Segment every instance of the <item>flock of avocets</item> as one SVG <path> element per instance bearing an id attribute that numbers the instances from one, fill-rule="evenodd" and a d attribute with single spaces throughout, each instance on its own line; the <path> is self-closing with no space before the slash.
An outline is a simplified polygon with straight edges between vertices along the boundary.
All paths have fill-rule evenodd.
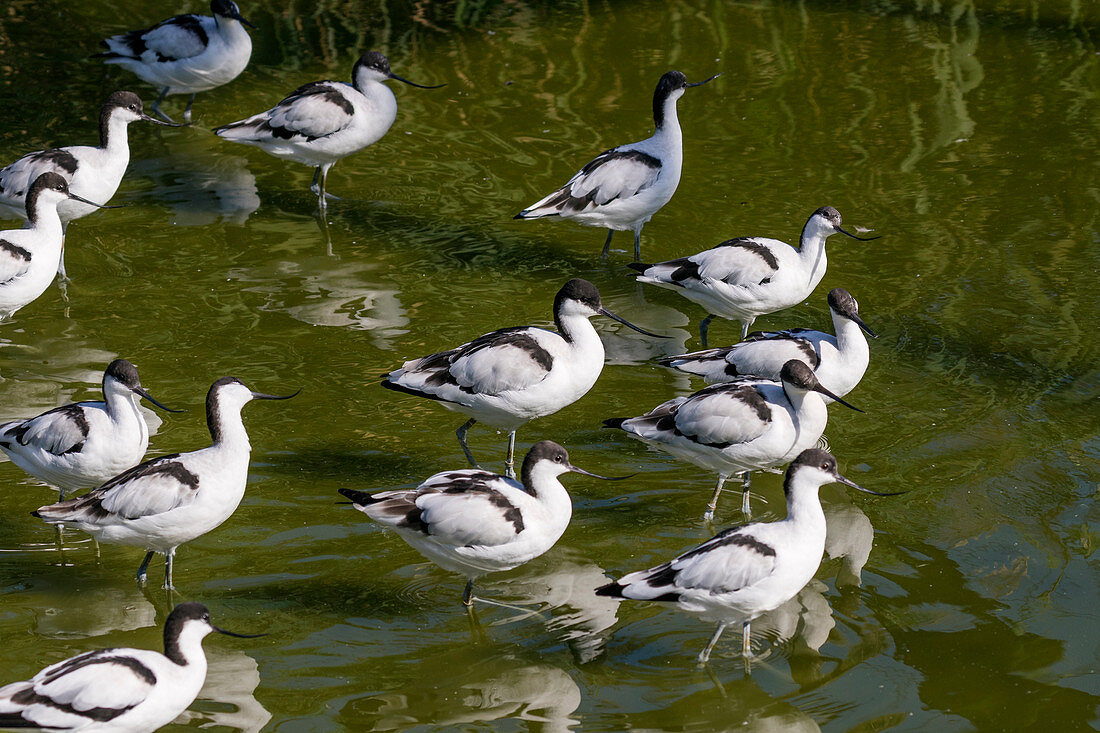
<path id="1" fill-rule="evenodd" d="M 670 603 L 718 624 L 698 660 L 705 663 L 727 624 L 742 623 L 742 655 L 751 658 L 750 621 L 793 597 L 813 578 L 823 555 L 826 525 L 817 490 L 832 481 L 866 491 L 841 475 L 832 454 L 815 447 L 825 429 L 830 401 L 857 410 L 842 398 L 858 384 L 868 366 L 869 350 L 856 299 L 841 287 L 827 294 L 834 333 L 803 329 L 748 334 L 754 318 L 796 305 L 811 295 L 826 271 L 826 240 L 836 232 L 866 242 L 843 228 L 839 211 L 827 206 L 815 210 L 803 227 L 798 249 L 773 238 L 733 238 L 699 254 L 654 264 L 632 263 L 639 281 L 674 290 L 706 309 L 699 333 L 705 350 L 661 359 L 662 365 L 701 377 L 711 385 L 689 396 L 676 397 L 637 417 L 609 419 L 604 424 L 717 474 L 718 482 L 704 517 L 712 521 L 724 483 L 735 474 L 743 479 L 742 512 L 749 516 L 749 472 L 786 467 L 786 519 L 733 527 L 662 565 L 629 574 L 596 590 L 598 595 Z M 382 387 L 431 400 L 468 417 L 456 434 L 471 467 L 435 474 L 413 489 L 372 493 L 341 489 L 356 509 L 393 530 L 432 562 L 468 578 L 462 601 L 471 608 L 476 578 L 514 568 L 550 550 L 569 525 L 572 505 L 558 477 L 569 471 L 605 479 L 573 465 L 564 447 L 546 439 L 532 445 L 515 476 L 516 429 L 571 404 L 591 390 L 604 366 L 604 346 L 590 319 L 600 314 L 658 339 L 605 308 L 595 285 L 575 278 L 560 287 L 552 310 L 557 332 L 534 327 L 503 328 L 451 349 L 407 362 L 384 377 Z M 103 374 L 103 401 L 75 403 L 0 426 L 0 447 L 21 470 L 60 490 L 60 500 L 33 513 L 50 524 L 84 530 L 98 542 L 134 545 L 147 550 L 136 577 L 142 583 L 154 553 L 165 555 L 165 588 L 173 590 L 173 561 L 177 547 L 220 526 L 237 508 L 245 491 L 251 446 L 240 413 L 248 401 L 294 397 L 261 394 L 231 376 L 213 382 L 206 399 L 211 446 L 142 461 L 150 434 L 139 407 L 141 398 L 170 412 L 143 387 L 134 364 L 119 358 Z M 164 121 L 145 115 L 139 96 L 122 90 L 109 96 L 100 116 L 100 145 L 62 147 L 28 154 L 0 171 L 0 207 L 26 220 L 25 228 L 0 232 L 0 313 L 7 316 L 36 299 L 63 270 L 63 246 L 69 222 L 108 205 L 128 165 L 127 125 L 140 120 L 179 126 L 159 108 L 166 95 L 190 93 L 184 119 L 189 121 L 195 93 L 228 83 L 245 68 L 252 50 L 246 22 L 232 0 L 211 0 L 212 16 L 185 15 L 105 40 L 105 63 L 119 64 L 161 89 L 152 108 Z M 30 680 L 0 687 L 0 727 L 150 731 L 172 721 L 197 695 L 207 672 L 201 639 L 216 628 L 206 608 L 194 602 L 177 605 L 165 622 L 165 653 L 131 649 L 96 650 L 50 666 Z M 396 100 L 383 81 L 396 79 L 385 56 L 372 50 L 354 64 L 351 84 L 321 80 L 302 86 L 266 112 L 215 129 L 217 135 L 317 169 L 313 188 L 324 211 L 326 175 L 335 162 L 380 140 L 396 118 Z M 659 80 L 653 99 L 654 134 L 646 140 L 614 148 L 597 156 L 560 188 L 515 216 L 522 219 L 558 217 L 608 229 L 605 257 L 615 230 L 633 231 L 635 260 L 640 260 L 641 227 L 673 196 L 682 171 L 682 141 L 676 102 L 693 83 L 671 70 Z M 465 439 L 477 421 L 509 435 L 504 475 L 480 469 Z M 706 350 L 708 325 L 715 316 L 741 321 L 741 342 Z M 66 499 L 67 492 L 87 488 L 88 494 Z"/>

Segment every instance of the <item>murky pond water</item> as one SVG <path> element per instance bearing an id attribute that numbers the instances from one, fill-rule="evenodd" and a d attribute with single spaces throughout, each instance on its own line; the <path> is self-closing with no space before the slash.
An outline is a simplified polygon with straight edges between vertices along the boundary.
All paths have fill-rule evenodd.
<path id="1" fill-rule="evenodd" d="M 1097 525 L 1100 269 L 1098 7 L 1080 2 L 715 2 L 408 4 L 246 2 L 241 9 L 257 26 L 252 64 L 233 84 L 198 96 L 193 129 L 131 128 L 133 165 L 115 200 L 131 205 L 73 223 L 68 238 L 69 302 L 54 288 L 0 329 L 0 418 L 30 415 L 75 398 L 94 398 L 102 368 L 117 355 L 133 360 L 155 396 L 190 413 L 167 417 L 150 443 L 154 456 L 208 444 L 201 400 L 214 378 L 234 374 L 261 392 L 303 392 L 290 402 L 251 404 L 244 413 L 254 451 L 247 497 L 229 522 L 178 551 L 178 598 L 204 601 L 226 629 L 271 632 L 259 640 L 207 639 L 212 670 L 206 691 L 172 730 L 212 724 L 223 730 L 575 729 L 1078 730 L 1099 725 Z M 831 239 L 829 274 L 803 306 L 757 320 L 757 328 L 826 327 L 828 289 L 847 287 L 876 331 L 868 374 L 849 398 L 867 414 L 835 409 L 826 435 L 846 474 L 871 489 L 908 493 L 884 499 L 823 489 L 832 543 L 817 578 L 792 602 L 755 625 L 754 648 L 767 657 L 744 674 L 735 631 L 718 646 L 709 673 L 694 664 L 711 628 L 672 609 L 593 596 L 607 577 L 659 563 L 710 535 L 700 516 L 714 477 L 600 427 L 603 418 L 635 414 L 702 385 L 655 365 L 652 357 L 696 346 L 699 309 L 673 293 L 636 285 L 624 234 L 607 262 L 598 259 L 604 232 L 566 222 L 511 220 L 601 150 L 649 135 L 652 87 L 672 67 L 696 81 L 721 70 L 723 76 L 680 100 L 686 160 L 678 194 L 644 229 L 646 259 L 688 255 L 740 234 L 795 240 L 808 214 L 827 203 L 883 238 L 867 244 Z M 610 356 L 600 381 L 582 401 L 520 430 L 521 451 L 541 437 L 562 442 L 577 465 L 605 474 L 638 473 L 618 485 L 570 476 L 574 521 L 554 550 L 526 566 L 482 583 L 484 594 L 522 608 L 479 607 L 480 632 L 472 632 L 459 600 L 463 584 L 339 501 L 338 488 L 397 488 L 465 463 L 454 435 L 462 417 L 378 387 L 380 376 L 400 363 L 505 325 L 550 324 L 554 292 L 578 275 L 596 283 L 610 309 L 675 339 L 661 344 L 607 321 L 598 323 Z M 6 683 L 83 650 L 112 645 L 158 647 L 167 599 L 132 582 L 141 551 L 106 545 L 100 561 L 80 536 L 53 552 L 53 530 L 27 514 L 54 494 L 0 463 L 0 662 Z M 126 73 L 86 58 L 100 38 L 203 3 L 156 9 L 135 1 L 74 3 L 10 2 L 0 15 L 0 162 L 42 146 L 94 141 L 98 105 L 114 89 L 156 93 Z M 399 118 L 382 142 L 334 167 L 328 188 L 339 196 L 322 227 L 308 185 L 313 171 L 215 138 L 208 129 L 264 109 L 302 82 L 346 78 L 360 50 L 384 50 L 397 74 L 440 90 L 395 86 Z M 761 520 L 783 516 L 780 476 L 756 479 Z M 480 426 L 469 434 L 473 451 L 499 470 L 505 439 Z M 714 343 L 732 341 L 738 325 L 720 320 L 710 327 Z M 719 508 L 720 525 L 741 520 L 730 496 Z"/>

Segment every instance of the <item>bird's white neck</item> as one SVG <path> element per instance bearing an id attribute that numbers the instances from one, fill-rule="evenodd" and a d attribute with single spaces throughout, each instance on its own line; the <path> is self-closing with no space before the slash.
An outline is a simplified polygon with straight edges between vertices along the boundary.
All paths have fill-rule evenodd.
<path id="1" fill-rule="evenodd" d="M 107 388 L 104 393 L 108 413 L 112 422 L 116 424 L 122 424 L 134 426 L 139 432 L 144 442 L 148 442 L 148 427 L 141 413 L 140 406 L 140 397 L 128 389 L 122 388 L 117 389 Z"/>
<path id="2" fill-rule="evenodd" d="M 188 671 L 201 672 L 201 678 L 205 678 L 207 662 L 201 642 L 210 631 L 209 627 L 198 623 L 191 622 L 185 624 L 173 638 L 165 634 L 165 656 L 178 666 L 191 668 Z"/>
<path id="3" fill-rule="evenodd" d="M 227 18 L 218 16 L 214 16 L 217 27 L 220 34 L 227 44 L 232 45 L 246 41 L 251 45 L 251 40 L 249 35 L 243 24 L 233 18 Z"/>
<path id="4" fill-rule="evenodd" d="M 129 155 L 128 140 L 128 129 L 129 121 L 122 118 L 121 114 L 111 114 L 101 125 L 100 133 L 101 137 L 100 146 L 112 157 L 123 157 L 128 160 Z"/>
<path id="5" fill-rule="evenodd" d="M 353 87 L 365 97 L 370 107 L 372 116 L 376 120 L 383 122 L 388 118 L 387 129 L 396 118 L 397 105 L 395 96 L 390 88 L 378 79 L 369 77 L 365 73 L 361 73 Z"/>
<path id="6" fill-rule="evenodd" d="M 798 437 L 795 443 L 800 443 L 802 435 L 807 431 L 813 432 L 819 435 L 827 422 L 827 407 L 822 396 L 817 392 L 784 385 L 784 391 L 793 409 L 792 417 Z"/>
<path id="7" fill-rule="evenodd" d="M 665 145 L 680 145 L 682 141 L 682 131 L 678 121 L 677 108 L 678 96 L 671 95 L 663 101 L 659 110 L 655 108 L 654 113 L 655 130 L 654 137 L 663 141 Z"/>
<path id="8" fill-rule="evenodd" d="M 546 513 L 548 518 L 547 526 L 551 528 L 551 534 L 560 527 L 559 536 L 569 524 L 572 511 L 572 503 L 568 493 L 559 480 L 560 471 L 548 461 L 539 461 L 532 469 L 523 476 L 525 490 L 535 498 Z"/>
<path id="9" fill-rule="evenodd" d="M 57 210 L 58 201 L 39 198 L 28 212 L 28 218 L 23 228 L 32 229 L 41 237 L 41 241 L 52 243 L 56 242 L 59 254 L 64 234 L 64 229 Z"/>
<path id="10" fill-rule="evenodd" d="M 601 365 L 604 357 L 604 347 L 598 333 L 590 321 L 589 316 L 580 314 L 560 314 L 555 317 L 557 328 L 562 336 L 575 352 L 598 353 Z"/>
<path id="11" fill-rule="evenodd" d="M 804 480 L 799 482 L 797 475 L 789 486 L 785 487 L 787 495 L 787 522 L 799 524 L 799 536 L 804 537 L 810 534 L 819 534 L 823 549 L 826 530 L 826 521 L 819 497 L 820 486 Z"/>
<path id="12" fill-rule="evenodd" d="M 221 447 L 246 454 L 250 453 L 251 447 L 241 414 L 242 405 L 216 404 L 212 407 L 208 404 L 207 415 L 208 426 L 214 447 Z"/>
<path id="13" fill-rule="evenodd" d="M 834 330 L 837 341 L 837 349 L 842 362 L 849 363 L 854 361 L 866 363 L 869 359 L 869 347 L 866 337 L 857 323 L 846 317 L 835 314 L 833 316 Z"/>
<path id="14" fill-rule="evenodd" d="M 825 247 L 828 236 L 834 232 L 830 227 L 825 227 L 820 224 L 819 219 L 815 216 L 810 219 L 804 227 L 800 239 L 799 257 L 802 261 L 811 284 L 811 288 L 815 288 L 823 277 L 827 267 L 827 259 Z"/>

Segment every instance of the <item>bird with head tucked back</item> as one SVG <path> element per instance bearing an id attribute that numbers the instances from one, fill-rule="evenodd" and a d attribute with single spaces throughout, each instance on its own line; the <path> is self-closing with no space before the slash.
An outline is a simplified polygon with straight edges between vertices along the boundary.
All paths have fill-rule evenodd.
<path id="1" fill-rule="evenodd" d="M 166 120 L 173 121 L 159 107 L 167 95 L 191 94 L 182 118 L 189 123 L 195 94 L 221 86 L 236 78 L 248 64 L 252 49 L 251 39 L 244 26 L 255 27 L 242 16 L 236 3 L 231 0 L 211 0 L 211 16 L 188 14 L 171 17 L 149 28 L 118 34 L 100 42 L 108 51 L 93 55 L 106 63 L 120 65 L 161 90 L 151 109 Z"/>

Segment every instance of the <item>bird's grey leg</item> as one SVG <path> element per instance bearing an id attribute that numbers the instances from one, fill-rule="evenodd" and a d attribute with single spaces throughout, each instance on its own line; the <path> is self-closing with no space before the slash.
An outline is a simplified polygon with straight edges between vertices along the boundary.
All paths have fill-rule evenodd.
<path id="1" fill-rule="evenodd" d="M 747 663 L 752 658 L 751 647 L 751 638 L 750 621 L 743 621 L 742 634 L 742 654 Z"/>
<path id="2" fill-rule="evenodd" d="M 477 421 L 472 418 L 459 427 L 456 433 L 458 439 L 461 447 L 470 465 L 475 468 L 480 468 L 468 446 L 466 439 L 467 432 Z"/>
<path id="3" fill-rule="evenodd" d="M 310 190 L 318 194 L 319 200 L 319 208 L 323 214 L 327 208 L 327 200 L 341 200 L 339 197 L 326 192 L 327 172 L 326 166 L 320 166 L 315 169 L 315 175 Z"/>
<path id="4" fill-rule="evenodd" d="M 314 181 L 311 187 L 318 195 L 318 207 L 322 214 L 326 213 L 327 205 L 325 194 L 325 183 L 326 176 L 321 167 L 317 167 L 315 171 Z"/>
<path id="5" fill-rule="evenodd" d="M 718 500 L 728 476 L 725 474 L 719 474 L 717 484 L 713 496 L 707 507 L 707 510 L 704 515 L 704 521 L 709 523 L 713 521 Z"/>
<path id="6" fill-rule="evenodd" d="M 742 489 L 743 494 L 742 499 L 742 511 L 746 519 L 751 518 L 750 501 L 750 492 L 751 474 L 748 470 L 741 474 L 743 484 Z"/>
<path id="7" fill-rule="evenodd" d="M 602 252 L 601 257 L 605 259 L 609 256 L 610 248 L 614 231 L 613 229 L 609 229 L 608 233 Z"/>
<path id="8" fill-rule="evenodd" d="M 165 578 L 164 589 L 170 591 L 174 591 L 175 589 L 173 581 L 173 571 L 174 549 L 170 549 L 166 554 L 165 567 Z"/>
<path id="9" fill-rule="evenodd" d="M 473 602 L 473 590 L 474 582 L 472 578 L 467 580 L 468 581 L 465 587 L 462 600 L 464 605 L 468 608 L 472 608 Z"/>
<path id="10" fill-rule="evenodd" d="M 176 122 L 160 109 L 160 103 L 165 99 L 170 88 L 166 86 L 161 90 L 160 94 L 152 104 L 150 109 L 163 119 L 169 122 L 175 123 Z"/>
<path id="11" fill-rule="evenodd" d="M 150 550 L 145 556 L 137 572 L 136 579 L 140 584 L 144 585 L 147 579 L 147 569 L 154 555 L 154 551 Z"/>
<path id="12" fill-rule="evenodd" d="M 746 321 L 742 321 L 742 332 L 741 339 L 742 341 L 746 339 L 749 333 L 749 331 L 754 320 L 750 318 L 750 319 Z"/>
<path id="13" fill-rule="evenodd" d="M 196 94 L 192 93 L 188 101 L 183 114 L 183 119 L 185 123 L 190 123 L 192 118 L 192 107 Z"/>
<path id="14" fill-rule="evenodd" d="M 62 222 L 62 246 L 57 273 L 58 277 L 59 287 L 61 287 L 63 292 L 65 291 L 64 284 L 69 281 L 65 267 L 65 239 L 69 222 Z"/>
<path id="15" fill-rule="evenodd" d="M 703 348 L 707 348 L 708 340 L 707 335 L 710 322 L 714 319 L 715 315 L 708 314 L 700 323 L 700 337 Z"/>
<path id="16" fill-rule="evenodd" d="M 701 652 L 698 657 L 699 664 L 706 664 L 713 649 L 716 645 L 723 632 L 728 624 L 728 622 L 720 622 L 708 643 Z"/>
<path id="17" fill-rule="evenodd" d="M 516 476 L 514 468 L 514 455 L 515 449 L 516 431 L 510 431 L 509 436 L 508 450 L 505 465 L 505 476 L 508 478 L 515 478 Z"/>
<path id="18" fill-rule="evenodd" d="M 640 247 L 640 233 L 641 229 L 640 228 L 634 231 L 634 262 L 641 262 Z"/>

